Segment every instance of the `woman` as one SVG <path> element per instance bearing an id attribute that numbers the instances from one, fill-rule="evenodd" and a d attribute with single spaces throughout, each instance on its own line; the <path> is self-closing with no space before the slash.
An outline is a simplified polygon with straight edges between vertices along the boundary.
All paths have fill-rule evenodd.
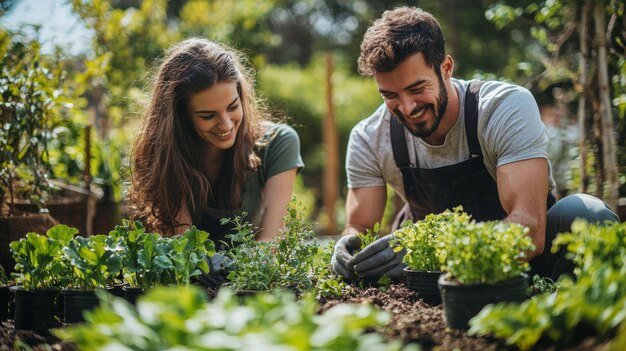
<path id="1" fill-rule="evenodd" d="M 149 228 L 168 235 L 182 232 L 192 225 L 209 232 L 213 241 L 219 245 L 231 228 L 220 224 L 220 218 L 229 218 L 246 212 L 248 220 L 260 229 L 257 240 L 267 241 L 279 234 L 288 203 L 291 197 L 297 171 L 304 166 L 300 154 L 299 138 L 295 131 L 286 125 L 271 123 L 256 98 L 253 88 L 251 71 L 243 66 L 237 52 L 222 45 L 204 39 L 190 38 L 171 48 L 167 53 L 154 79 L 153 93 L 132 151 L 132 180 L 130 196 L 136 218 L 143 220 Z"/>

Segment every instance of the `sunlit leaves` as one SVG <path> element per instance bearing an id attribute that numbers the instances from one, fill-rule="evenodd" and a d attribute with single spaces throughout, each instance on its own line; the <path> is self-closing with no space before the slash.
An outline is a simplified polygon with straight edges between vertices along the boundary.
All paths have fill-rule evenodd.
<path id="1" fill-rule="evenodd" d="M 461 284 L 484 283 L 495 283 L 517 277 L 529 268 L 529 264 L 523 260 L 527 251 L 535 249 L 532 241 L 528 234 L 528 228 L 515 223 L 505 223 L 501 221 L 479 222 L 471 221 L 467 218 L 450 222 L 441 233 L 438 254 L 443 271 L 447 272 L 449 278 L 458 280 Z"/>
<path id="2" fill-rule="evenodd" d="M 155 289 L 140 299 L 136 309 L 121 300 L 102 299 L 103 306 L 86 315 L 87 323 L 54 332 L 61 338 L 74 341 L 80 350 L 124 349 L 141 350 L 245 350 L 395 350 L 406 349 L 417 350 L 416 346 L 403 347 L 400 341 L 388 342 L 379 335 L 365 332 L 375 327 L 383 327 L 389 320 L 389 314 L 375 310 L 371 305 L 355 305 L 343 304 L 336 306 L 321 314 L 316 314 L 316 306 L 312 298 L 297 302 L 292 294 L 277 292 L 269 294 L 261 294 L 238 301 L 230 290 L 222 289 L 216 299 L 207 304 L 205 294 L 192 287 L 173 289 Z"/>
<path id="3" fill-rule="evenodd" d="M 626 256 L 626 223 L 606 223 L 602 225 L 590 225 L 582 221 L 576 221 L 572 227 L 572 233 L 559 234 L 552 249 L 566 248 L 577 267 L 578 281 L 572 281 L 569 277 L 558 280 L 559 289 L 551 294 L 543 294 L 519 304 L 512 303 L 489 306 L 480 313 L 471 323 L 470 333 L 482 335 L 489 334 L 502 338 L 524 350 L 531 348 L 544 339 L 558 346 L 566 346 L 578 343 L 585 336 L 595 336 L 601 340 L 613 336 L 619 325 L 626 325 Z"/>

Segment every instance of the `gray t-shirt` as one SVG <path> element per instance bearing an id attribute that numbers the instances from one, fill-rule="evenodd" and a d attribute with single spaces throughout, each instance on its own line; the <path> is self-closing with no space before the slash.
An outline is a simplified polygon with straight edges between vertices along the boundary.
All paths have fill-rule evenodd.
<path id="1" fill-rule="evenodd" d="M 483 84 L 479 93 L 478 118 L 478 136 L 486 168 L 495 181 L 496 167 L 517 161 L 534 158 L 547 158 L 546 148 L 548 139 L 544 125 L 541 120 L 537 104 L 529 91 L 521 87 L 497 81 L 488 81 Z M 346 169 L 349 188 L 357 188 L 390 185 L 393 190 L 405 200 L 402 175 L 395 163 L 391 144 L 389 122 L 392 116 L 383 103 L 370 117 L 359 122 L 351 131 L 346 158 Z M 436 146 L 430 145 L 405 130 L 409 153 L 412 164 L 421 168 L 436 168 L 459 163 L 468 159 L 469 151 L 465 129 L 464 100 L 468 81 L 452 79 L 453 85 L 458 92 L 460 109 L 458 121 L 447 134 L 443 144 Z M 555 188 L 551 170 L 549 176 L 550 191 Z"/>

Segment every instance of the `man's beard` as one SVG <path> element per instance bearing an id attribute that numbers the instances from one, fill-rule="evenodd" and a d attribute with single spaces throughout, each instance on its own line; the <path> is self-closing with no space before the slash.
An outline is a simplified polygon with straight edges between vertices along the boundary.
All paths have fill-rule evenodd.
<path id="1" fill-rule="evenodd" d="M 424 109 L 424 113 L 427 113 L 426 109 L 433 109 L 434 119 L 433 123 L 431 127 L 425 130 L 413 130 L 407 121 L 408 119 L 397 109 L 394 110 L 393 113 L 404 125 L 412 135 L 421 138 L 427 137 L 433 134 L 437 129 L 447 108 L 448 98 L 447 90 L 445 88 L 441 74 L 439 74 L 439 85 L 440 85 L 438 111 L 435 112 L 431 103 Z M 415 110 L 411 111 L 410 115 L 414 115 L 418 112 L 421 107 L 419 105 Z"/>

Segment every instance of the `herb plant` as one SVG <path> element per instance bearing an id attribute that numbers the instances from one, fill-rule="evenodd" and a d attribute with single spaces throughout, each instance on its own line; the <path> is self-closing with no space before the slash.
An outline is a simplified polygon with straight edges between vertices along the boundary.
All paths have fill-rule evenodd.
<path id="1" fill-rule="evenodd" d="M 338 305 L 321 314 L 316 313 L 317 308 L 313 299 L 305 299 L 297 303 L 293 294 L 279 291 L 261 294 L 239 301 L 229 289 L 222 289 L 211 303 L 206 304 L 206 295 L 197 288 L 191 286 L 175 288 L 156 288 L 140 299 L 136 308 L 116 297 L 112 302 L 106 299 L 101 300 L 102 307 L 88 313 L 85 323 L 54 331 L 63 339 L 75 343 L 78 349 L 87 351 L 108 349 L 149 350 L 290 350 L 382 350 L 416 350 L 417 346 L 403 346 L 401 341 L 387 341 L 380 334 L 366 332 L 374 328 L 384 326 L 389 320 L 389 315 L 368 305 Z"/>
<path id="2" fill-rule="evenodd" d="M 250 224 L 244 222 L 242 217 L 236 217 L 232 219 L 224 219 L 223 223 L 232 223 L 235 231 L 229 238 L 236 245 L 227 253 L 234 261 L 233 268 L 230 272 L 228 278 L 232 287 L 239 290 L 252 290 L 261 291 L 276 288 L 286 288 L 304 291 L 312 288 L 313 284 L 312 277 L 314 273 L 314 258 L 318 251 L 318 245 L 314 240 L 315 234 L 310 223 L 304 217 L 304 211 L 299 203 L 292 201 L 289 205 L 285 219 L 285 228 L 279 236 L 270 242 L 259 242 L 255 240 L 255 232 L 253 232 Z"/>
<path id="3" fill-rule="evenodd" d="M 399 251 L 405 248 L 406 252 L 403 261 L 409 269 L 416 271 L 441 271 L 441 264 L 438 257 L 438 252 L 441 247 L 439 244 L 442 234 L 446 229 L 447 225 L 454 222 L 467 223 L 470 221 L 470 216 L 462 211 L 462 207 L 457 207 L 453 211 L 447 210 L 439 214 L 432 214 L 428 215 L 422 220 L 413 223 L 409 221 L 403 223 L 402 227 L 394 232 L 394 250 Z"/>
<path id="4" fill-rule="evenodd" d="M 10 243 L 10 249 L 16 263 L 15 267 L 16 273 L 13 274 L 19 284 L 22 284 L 25 290 L 31 290 L 42 289 L 57 286 L 63 274 L 66 270 L 66 266 L 61 258 L 62 250 L 79 231 L 75 228 L 71 228 L 65 225 L 56 225 L 48 230 L 45 236 L 35 233 L 29 233 L 23 238 L 18 241 L 14 241 Z"/>
<path id="5" fill-rule="evenodd" d="M 441 234 L 440 250 L 438 254 L 443 270 L 446 271 L 449 279 L 455 279 L 462 284 L 471 284 L 482 283 L 491 284 L 507 280 L 518 276 L 529 268 L 528 262 L 523 261 L 527 251 L 534 248 L 531 239 L 527 234 L 528 229 L 518 224 L 498 221 L 484 222 L 467 221 L 465 216 L 449 223 Z"/>
<path id="6" fill-rule="evenodd" d="M 563 347 L 579 343 L 585 336 L 594 336 L 600 340 L 612 337 L 620 325 L 626 325 L 626 264 L 626 223 L 616 223 L 601 225 L 590 225 L 582 221 L 576 221 L 572 226 L 572 233 L 558 234 L 553 250 L 558 250 L 560 246 L 567 247 L 568 255 L 574 260 L 578 277 L 575 282 L 568 277 L 563 277 L 558 281 L 559 287 L 556 292 L 537 296 L 520 304 L 511 303 L 488 306 L 471 323 L 470 333 L 479 335 L 490 334 L 504 339 L 523 350 L 529 349 L 545 341 Z"/>
<path id="7" fill-rule="evenodd" d="M 255 240 L 256 234 L 252 229 L 252 225 L 244 221 L 243 216 L 237 216 L 231 219 L 222 219 L 222 224 L 232 223 L 234 227 L 234 233 L 228 236 L 235 246 L 228 251 L 228 255 L 233 259 L 233 265 L 228 275 L 228 279 L 233 289 L 240 290 L 252 290 L 259 291 L 268 290 L 276 286 L 278 279 L 278 273 L 274 268 L 275 259 L 269 242 L 258 242 Z"/>

